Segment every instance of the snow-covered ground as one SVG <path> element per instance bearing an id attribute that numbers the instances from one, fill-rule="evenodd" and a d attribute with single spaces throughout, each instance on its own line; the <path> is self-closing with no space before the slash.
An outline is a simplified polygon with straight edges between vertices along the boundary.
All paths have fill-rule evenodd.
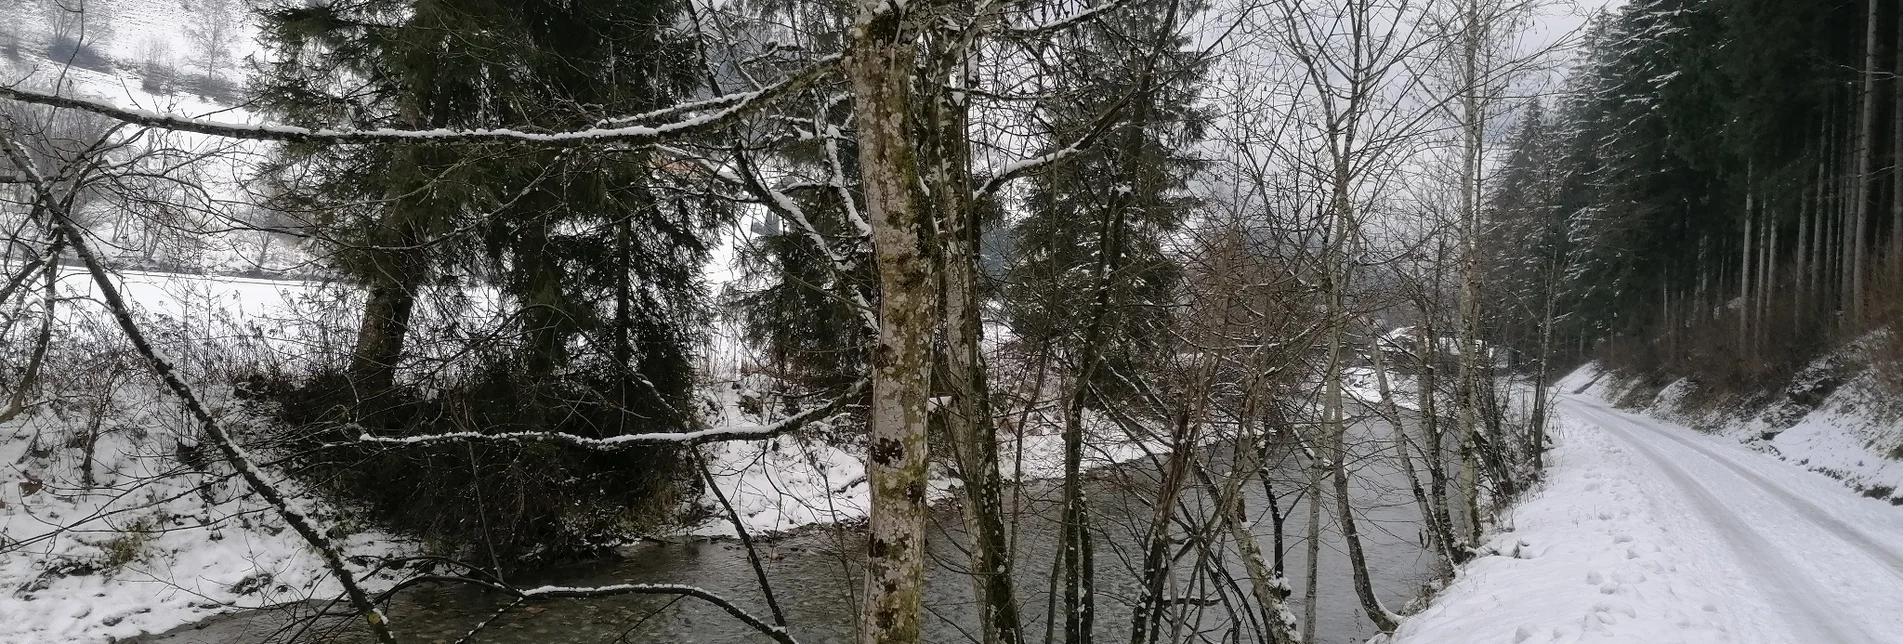
<path id="1" fill-rule="evenodd" d="M 1371 367 L 1350 367 L 1343 370 L 1343 392 L 1351 398 L 1366 405 L 1383 405 L 1378 373 Z M 1397 407 L 1410 411 L 1419 411 L 1418 384 L 1413 377 L 1395 373 L 1387 373 L 1389 396 Z"/>
<path id="2" fill-rule="evenodd" d="M 338 590 L 313 552 L 197 441 L 197 431 L 150 377 L 93 300 L 93 286 L 85 272 L 68 268 L 59 280 L 64 299 L 46 399 L 0 427 L 0 572 L 0 643 L 95 642 L 161 630 L 227 610 L 333 596 Z M 117 279 L 149 334 L 201 389 L 212 412 L 241 434 L 256 426 L 229 400 L 229 387 L 203 380 L 234 361 L 294 349 L 304 336 L 288 326 L 289 312 L 318 289 L 312 284 L 127 271 Z M 368 566 L 387 554 L 414 551 L 417 545 L 368 529 L 352 518 L 326 510 L 289 481 L 279 481 L 303 510 L 337 532 L 347 552 Z M 93 481 L 87 486 L 84 440 L 91 433 L 98 437 L 90 452 Z M 233 355 L 238 346 L 258 351 Z"/>
<path id="3" fill-rule="evenodd" d="M 96 642 L 162 630 L 228 610 L 335 596 L 341 589 L 325 572 L 320 559 L 257 498 L 209 455 L 201 468 L 186 466 L 178 456 L 181 447 L 196 444 L 191 426 L 151 387 L 118 386 L 93 450 L 94 485 L 82 485 L 81 453 L 71 443 L 92 410 L 81 406 L 66 413 L 29 414 L 0 426 L 0 464 L 7 484 L 0 487 L 0 643 Z M 341 528 L 342 547 L 364 565 L 417 547 L 401 539 L 371 531 L 314 503 L 309 496 L 293 495 L 297 505 L 329 527 Z M 280 480 L 283 490 L 298 490 L 294 482 Z M 368 585 L 374 589 L 387 583 L 373 578 Z M 229 411 L 215 403 L 215 414 Z"/>
<path id="4" fill-rule="evenodd" d="M 1427 609 L 1407 620 L 1393 641 L 1411 644 L 1552 642 L 1872 644 L 1894 642 L 1903 629 L 1903 511 L 1883 501 L 1859 497 L 1829 479 L 1722 438 L 1704 435 L 1681 426 L 1613 410 L 1595 396 L 1568 394 L 1559 404 L 1547 481 L 1502 520 L 1483 556 L 1468 564 Z M 1594 378 L 1588 372 L 1565 382 L 1579 389 Z"/>
<path id="5" fill-rule="evenodd" d="M 1555 386 L 1563 393 L 1581 393 L 1628 405 L 1646 413 L 1735 440 L 1766 454 L 1837 479 L 1855 491 L 1903 505 L 1903 405 L 1899 405 L 1884 371 L 1870 365 L 1869 357 L 1889 338 L 1879 331 L 1811 362 L 1771 397 L 1712 406 L 1691 380 L 1680 378 L 1655 393 L 1638 389 L 1635 383 L 1601 371 L 1596 365 L 1586 365 Z"/>

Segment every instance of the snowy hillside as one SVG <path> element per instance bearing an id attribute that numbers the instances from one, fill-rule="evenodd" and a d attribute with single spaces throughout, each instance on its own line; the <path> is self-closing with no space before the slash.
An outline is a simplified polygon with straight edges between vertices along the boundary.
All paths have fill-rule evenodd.
<path id="1" fill-rule="evenodd" d="M 259 118 L 239 104 L 247 62 L 257 49 L 249 11 L 237 0 L 117 0 L 77 4 L 20 0 L 24 10 L 0 22 L 0 39 L 13 44 L 12 55 L 0 56 L 0 70 L 10 85 L 45 91 L 58 87 L 61 94 L 128 108 L 234 122 L 256 122 Z M 123 185 L 78 207 L 121 265 L 174 271 L 253 275 L 310 274 L 312 260 L 294 238 L 259 229 L 280 223 L 256 207 L 255 176 L 269 146 L 254 142 L 233 142 L 195 134 L 152 132 L 126 154 L 204 158 L 204 162 L 185 166 L 155 161 L 151 185 Z M 98 60 L 82 65 L 62 42 L 79 41 Z M 44 111 L 27 111 L 25 122 L 41 121 Z M 192 79 L 217 78 L 218 87 L 207 87 Z M 83 13 L 59 9 L 82 7 Z"/>

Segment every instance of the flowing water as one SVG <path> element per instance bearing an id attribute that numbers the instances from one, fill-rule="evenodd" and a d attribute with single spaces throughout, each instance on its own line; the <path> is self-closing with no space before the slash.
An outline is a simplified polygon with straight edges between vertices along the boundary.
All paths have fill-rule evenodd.
<path id="1" fill-rule="evenodd" d="M 691 598 L 624 596 L 589 600 L 551 600 L 515 607 L 471 641 L 499 644 L 632 643 L 749 643 L 770 641 L 717 608 Z M 1374 585 L 1387 608 L 1398 611 L 1433 574 L 1433 556 L 1421 546 L 1419 517 L 1405 478 L 1387 446 L 1388 426 L 1366 421 L 1349 429 L 1355 473 L 1350 488 Z M 847 528 L 822 526 L 758 544 L 770 584 L 794 636 L 805 644 L 842 644 L 854 641 L 853 607 L 860 588 L 861 532 Z M 1158 464 L 1138 462 L 1093 471 L 1086 487 L 1094 515 L 1097 642 L 1127 642 L 1143 536 L 1151 519 Z M 723 596 L 764 620 L 772 620 L 743 547 L 729 541 L 647 544 L 624 549 L 618 557 L 546 568 L 507 579 L 519 588 L 547 584 L 578 586 L 647 582 L 692 584 Z M 1006 492 L 1015 517 L 1016 580 L 1030 642 L 1043 642 L 1059 525 L 1059 488 L 1053 483 L 1029 483 Z M 956 506 L 933 512 L 925 605 L 928 642 L 970 642 L 977 617 L 960 519 Z M 314 604 L 277 610 L 234 613 L 136 640 L 145 644 L 228 644 L 295 641 L 369 642 L 350 618 L 307 618 Z M 388 612 L 403 642 L 453 642 L 507 603 L 500 595 L 461 586 L 424 586 L 403 592 Z M 1349 564 L 1334 518 L 1336 504 L 1325 496 L 1316 640 L 1325 643 L 1361 642 L 1376 633 L 1353 592 Z M 1295 591 L 1290 609 L 1302 616 L 1308 495 L 1297 498 L 1309 474 L 1292 461 L 1271 469 L 1270 478 L 1286 520 L 1283 528 L 1287 570 Z M 1245 502 L 1265 553 L 1274 542 L 1266 492 L 1252 480 Z M 1171 597 L 1211 598 L 1224 590 L 1207 586 L 1171 588 Z M 1184 497 L 1194 513 L 1213 513 L 1200 489 Z M 1231 552 L 1226 563 L 1246 593 L 1247 578 Z M 1212 461 L 1230 450 L 1212 446 Z"/>

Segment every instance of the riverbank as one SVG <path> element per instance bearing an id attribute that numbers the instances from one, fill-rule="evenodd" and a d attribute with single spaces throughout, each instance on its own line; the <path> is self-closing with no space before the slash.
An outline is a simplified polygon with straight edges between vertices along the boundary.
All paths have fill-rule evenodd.
<path id="1" fill-rule="evenodd" d="M 702 448 L 719 493 L 732 504 L 748 534 L 765 535 L 811 526 L 857 522 L 866 519 L 870 499 L 864 464 L 863 447 L 852 441 L 829 438 L 823 433 L 798 433 L 766 441 L 738 441 L 712 444 Z M 1057 479 L 1063 474 L 1063 444 L 1060 421 L 1031 415 L 1022 432 L 999 437 L 1000 473 L 1008 483 Z M 1087 413 L 1084 428 L 1086 438 L 1082 469 L 1088 471 L 1170 452 L 1168 442 L 1162 435 L 1138 436 L 1096 413 Z M 715 412 L 707 421 L 710 426 L 748 422 L 740 401 L 755 395 L 736 383 L 712 388 Z M 685 528 L 687 535 L 733 537 L 736 529 L 711 489 L 698 502 L 713 514 Z M 928 484 L 927 499 L 935 504 L 953 498 L 958 481 L 940 465 L 934 465 Z M 1207 440 L 1221 438 L 1213 432 Z"/>
<path id="2" fill-rule="evenodd" d="M 582 600 L 553 600 L 517 607 L 486 627 L 481 641 L 491 644 L 582 644 L 616 640 L 654 643 L 749 644 L 760 641 L 758 634 L 723 612 L 693 600 L 673 602 L 671 597 L 621 596 Z M 803 644 L 852 642 L 857 593 L 861 590 L 864 534 L 851 524 L 815 524 L 776 533 L 757 543 L 763 569 L 794 636 Z M 726 599 L 759 617 L 770 613 L 746 549 L 728 539 L 689 538 L 639 542 L 619 549 L 622 556 L 556 565 L 510 576 L 513 585 L 688 584 Z M 1361 535 L 1377 594 L 1389 606 L 1403 605 L 1432 577 L 1435 560 L 1417 541 L 1419 518 L 1398 466 L 1378 458 L 1392 429 L 1374 422 L 1352 428 L 1357 469 L 1350 483 L 1350 498 L 1366 532 Z M 1128 641 L 1130 603 L 1139 597 L 1140 562 L 1127 556 L 1145 540 L 1157 480 L 1150 463 L 1099 466 L 1083 483 L 1096 509 L 1095 589 L 1100 617 L 1095 626 L 1100 641 Z M 1014 536 L 1018 588 L 1026 622 L 1042 625 L 1058 553 L 1062 486 L 1050 481 L 1029 481 L 1007 489 L 1004 509 Z M 955 499 L 935 506 L 929 535 L 925 595 L 927 641 L 958 641 L 976 622 L 961 515 Z M 390 603 L 389 617 L 407 637 L 422 641 L 453 641 L 509 603 L 502 594 L 452 584 L 408 589 Z M 1323 513 L 1317 644 L 1359 644 L 1376 633 L 1356 600 L 1344 543 L 1329 513 Z M 248 612 L 193 624 L 166 635 L 137 639 L 140 644 L 251 644 L 291 623 L 307 623 L 308 612 Z M 1291 500 L 1310 473 L 1306 463 L 1294 459 L 1277 464 L 1267 474 L 1282 497 L 1283 536 L 1293 545 L 1306 533 L 1307 499 Z M 1257 518 L 1250 524 L 1265 546 L 1276 541 L 1263 486 L 1243 486 L 1243 502 Z M 1305 589 L 1304 567 L 1290 560 L 1291 585 Z M 1212 460 L 1230 452 L 1224 445 L 1207 447 Z M 1210 501 L 1193 491 L 1182 500 L 1193 505 Z M 1213 620 L 1224 608 L 1209 604 Z M 1333 509 L 1335 500 L 1323 497 L 1324 507 Z M 1290 609 L 1302 614 L 1299 597 Z M 1196 566 L 1185 560 L 1186 576 Z"/>

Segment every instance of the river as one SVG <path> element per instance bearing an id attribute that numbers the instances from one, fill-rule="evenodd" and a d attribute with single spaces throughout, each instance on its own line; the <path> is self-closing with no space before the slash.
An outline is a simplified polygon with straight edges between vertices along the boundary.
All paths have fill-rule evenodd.
<path id="1" fill-rule="evenodd" d="M 487 627 L 474 641 L 496 644 L 640 643 L 725 644 L 768 642 L 723 612 L 696 600 L 649 596 L 626 596 L 594 600 L 552 600 L 517 608 Z M 1402 473 L 1387 449 L 1388 425 L 1364 420 L 1348 430 L 1355 470 L 1350 493 L 1377 593 L 1391 610 L 1399 610 L 1433 575 L 1433 557 L 1419 542 L 1421 521 Z M 826 525 L 760 543 L 767 574 L 793 635 L 806 644 L 844 644 L 854 640 L 852 610 L 861 585 L 858 568 L 862 536 L 857 530 Z M 743 548 L 731 541 L 694 541 L 682 543 L 646 543 L 622 549 L 619 556 L 540 569 L 507 580 L 518 587 L 551 584 L 575 586 L 646 582 L 692 584 L 725 596 L 765 620 L 769 615 Z M 1147 530 L 1157 466 L 1139 461 L 1093 471 L 1086 486 L 1095 515 L 1097 591 L 1096 640 L 1107 643 L 1127 641 L 1142 535 Z M 925 615 L 928 642 L 967 642 L 977 616 L 964 550 L 961 514 L 950 504 L 933 512 Z M 1042 642 L 1058 525 L 1058 486 L 1042 481 L 1013 489 L 1018 589 L 1031 641 Z M 370 641 L 352 627 L 356 619 L 301 619 L 310 604 L 278 610 L 234 613 L 132 641 L 142 644 L 252 644 L 261 642 Z M 400 593 L 387 613 L 405 642 L 453 642 L 503 604 L 500 596 L 463 587 L 431 586 Z M 1316 640 L 1325 644 L 1362 642 L 1375 633 L 1352 589 L 1349 564 L 1334 518 L 1335 502 L 1325 499 Z M 1307 473 L 1293 461 L 1271 471 L 1285 514 L 1286 563 L 1295 591 L 1290 609 L 1302 616 L 1307 500 L 1290 496 L 1305 486 Z M 1245 501 L 1265 551 L 1273 542 L 1265 492 L 1252 482 Z M 1177 587 L 1171 596 L 1208 594 L 1208 588 Z M 1199 492 L 1185 497 L 1192 506 L 1207 501 Z M 1229 451 L 1221 446 L 1210 448 L 1213 461 Z"/>

